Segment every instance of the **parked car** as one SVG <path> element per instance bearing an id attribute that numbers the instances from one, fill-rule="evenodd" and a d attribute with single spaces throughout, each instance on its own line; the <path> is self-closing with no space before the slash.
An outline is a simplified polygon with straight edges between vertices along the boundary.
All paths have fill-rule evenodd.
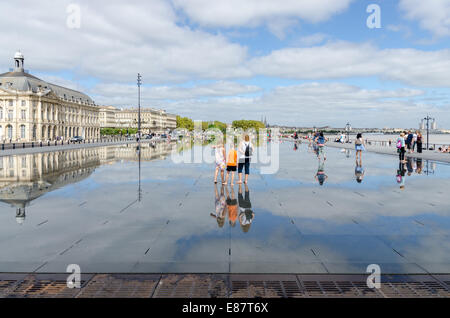
<path id="1" fill-rule="evenodd" d="M 145 139 L 152 139 L 152 135 L 147 135 L 146 134 Z"/>
<path id="2" fill-rule="evenodd" d="M 75 136 L 71 138 L 70 141 L 70 142 L 75 143 L 80 143 L 84 141 L 83 137 L 79 136 Z"/>

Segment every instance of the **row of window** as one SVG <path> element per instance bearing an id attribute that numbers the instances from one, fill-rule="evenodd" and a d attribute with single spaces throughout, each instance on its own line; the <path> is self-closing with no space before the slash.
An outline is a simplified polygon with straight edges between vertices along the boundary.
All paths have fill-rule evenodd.
<path id="1" fill-rule="evenodd" d="M 13 128 L 11 125 L 7 125 L 9 126 L 6 126 L 6 137 L 9 139 L 13 139 Z M 26 127 L 25 125 L 21 125 L 20 128 L 20 137 L 21 139 L 25 139 L 26 137 Z M 4 135 L 3 128 L 4 127 L 0 126 L 0 139 L 4 139 Z"/>

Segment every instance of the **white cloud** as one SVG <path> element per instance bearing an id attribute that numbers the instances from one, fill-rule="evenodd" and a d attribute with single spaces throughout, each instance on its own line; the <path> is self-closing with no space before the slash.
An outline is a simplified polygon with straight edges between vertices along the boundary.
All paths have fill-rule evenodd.
<path id="1" fill-rule="evenodd" d="M 302 46 L 312 46 L 320 44 L 324 42 L 328 37 L 328 35 L 321 33 L 315 33 L 313 34 L 301 37 L 295 42 L 297 42 Z"/>
<path id="2" fill-rule="evenodd" d="M 160 0 L 145 2 L 134 0 L 126 2 L 116 0 L 110 1 L 79 1 L 81 8 L 81 29 L 69 29 L 66 25 L 66 7 L 71 2 L 45 0 L 34 2 L 21 0 L 3 3 L 0 13 L 0 25 L 3 43 L 9 43 L 0 49 L 0 66 L 5 69 L 12 66 L 12 57 L 16 49 L 21 49 L 26 59 L 26 67 L 33 70 L 58 71 L 68 69 L 84 76 L 92 76 L 107 81 L 134 82 L 137 71 L 145 74 L 145 81 L 155 83 L 183 81 L 195 78 L 221 79 L 249 75 L 242 66 L 247 57 L 247 49 L 240 45 L 229 42 L 224 36 L 212 34 L 177 24 L 177 17 L 169 2 Z"/>
<path id="3" fill-rule="evenodd" d="M 233 0 L 221 1 L 199 0 L 172 0 L 176 7 L 182 9 L 188 16 L 192 20 L 202 25 L 220 27 L 257 26 L 282 19 L 289 19 L 296 18 L 315 23 L 324 21 L 337 14 L 347 9 L 352 0 L 317 0 L 313 1 L 305 0 L 283 0 L 282 2 L 269 0 Z"/>
<path id="4" fill-rule="evenodd" d="M 365 77 L 376 76 L 380 78 L 399 81 L 412 85 L 442 87 L 450 87 L 450 77 L 447 72 L 450 67 L 450 49 L 434 51 L 422 51 L 414 49 L 379 49 L 370 44 L 357 44 L 346 42 L 332 42 L 321 46 L 302 48 L 285 48 L 273 51 L 268 55 L 252 59 L 248 65 L 253 74 L 296 79 L 326 79 L 356 77 Z"/>
<path id="5" fill-rule="evenodd" d="M 348 121 L 357 122 L 359 127 L 370 126 L 377 127 L 405 125 L 417 126 L 416 120 L 428 112 L 444 118 L 448 117 L 448 110 L 438 108 L 432 103 L 425 104 L 413 100 L 422 97 L 425 91 L 414 89 L 396 89 L 392 90 L 372 89 L 366 89 L 356 86 L 339 83 L 313 83 L 303 84 L 277 88 L 260 96 L 248 97 L 228 97 L 201 99 L 188 99 L 171 102 L 163 101 L 156 101 L 155 104 L 160 108 L 179 113 L 197 120 L 206 120 L 215 119 L 227 122 L 242 118 L 259 120 L 263 116 L 267 116 L 271 124 L 303 125 L 307 126 L 313 123 L 317 125 L 338 125 Z M 444 125 L 449 125 L 443 119 L 439 122 Z"/>
<path id="6" fill-rule="evenodd" d="M 213 83 L 189 87 L 167 86 L 141 87 L 141 94 L 142 98 L 145 102 L 151 103 L 156 101 L 171 100 L 198 99 L 206 97 L 218 97 L 233 96 L 243 94 L 255 93 L 261 91 L 261 88 L 253 85 L 243 85 L 235 82 L 225 81 L 219 81 Z M 96 99 L 98 103 L 121 105 L 133 105 L 136 98 L 137 90 L 137 85 L 107 84 L 99 84 L 91 89 L 93 94 L 97 95 Z"/>
<path id="7" fill-rule="evenodd" d="M 429 0 L 425 1 L 419 0 L 400 0 L 400 9 L 404 12 L 407 19 L 413 20 L 417 20 L 422 28 L 431 32 L 438 37 L 450 36 L 450 0 Z"/>

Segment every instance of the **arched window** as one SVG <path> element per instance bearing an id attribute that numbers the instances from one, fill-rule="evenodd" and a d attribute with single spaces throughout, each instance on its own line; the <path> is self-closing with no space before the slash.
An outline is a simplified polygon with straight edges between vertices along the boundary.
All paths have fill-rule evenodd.
<path id="1" fill-rule="evenodd" d="M 33 127 L 32 136 L 32 137 L 34 141 L 37 137 L 37 128 L 35 124 Z"/>

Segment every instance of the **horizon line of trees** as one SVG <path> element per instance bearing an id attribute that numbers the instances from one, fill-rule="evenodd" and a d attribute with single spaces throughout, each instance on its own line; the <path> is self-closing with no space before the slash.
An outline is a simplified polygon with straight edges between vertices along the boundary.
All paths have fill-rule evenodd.
<path id="1" fill-rule="evenodd" d="M 236 120 L 231 123 L 233 128 L 241 128 L 245 130 L 253 128 L 257 131 L 260 129 L 265 128 L 265 124 L 263 122 L 255 120 Z M 177 116 L 176 122 L 177 124 L 177 128 L 182 128 L 186 129 L 190 131 L 194 130 L 194 122 L 191 118 L 185 117 Z M 215 128 L 220 129 L 225 134 L 228 124 L 219 121 L 209 122 L 202 121 L 202 130 L 210 129 L 211 128 Z"/>

